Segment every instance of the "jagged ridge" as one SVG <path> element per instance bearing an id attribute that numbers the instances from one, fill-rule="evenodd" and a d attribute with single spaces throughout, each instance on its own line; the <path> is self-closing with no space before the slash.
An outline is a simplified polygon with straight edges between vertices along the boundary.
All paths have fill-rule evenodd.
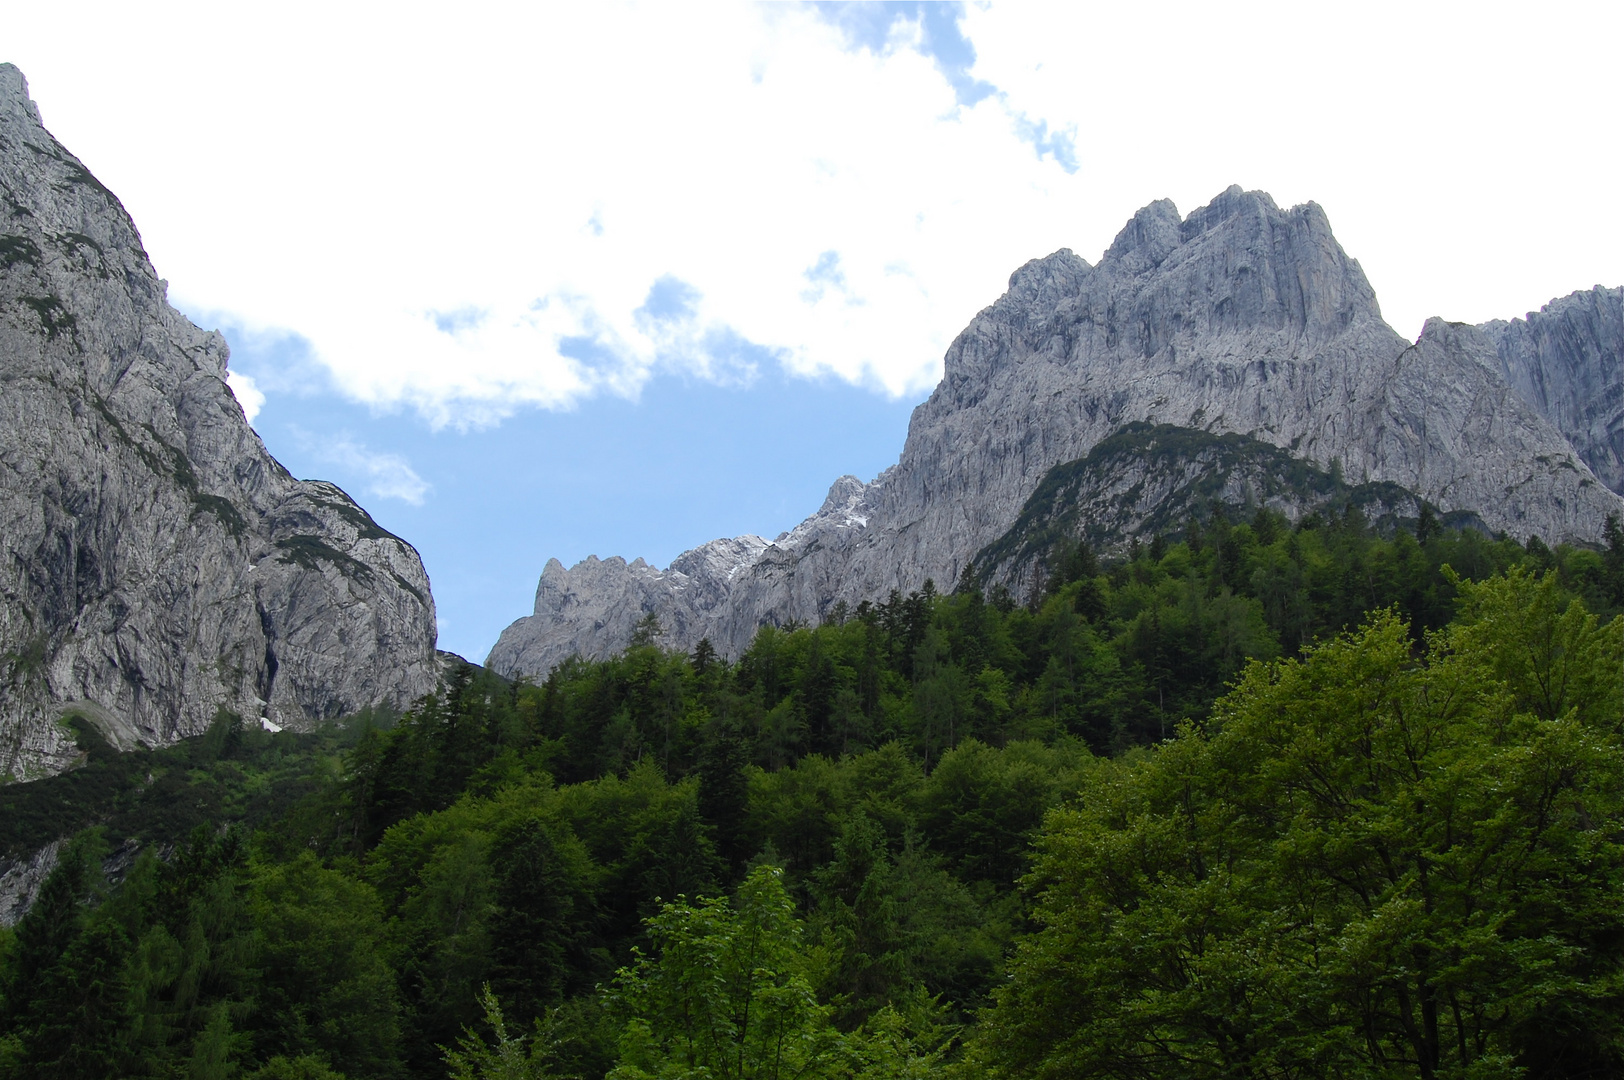
<path id="1" fill-rule="evenodd" d="M 1624 512 L 1624 500 L 1600 481 L 1575 446 L 1592 446 L 1569 410 L 1533 402 L 1502 374 L 1506 331 L 1430 320 L 1419 340 L 1409 343 L 1385 324 L 1363 270 L 1337 244 L 1323 210 L 1311 203 L 1283 211 L 1264 193 L 1231 188 L 1184 219 L 1166 200 L 1146 206 L 1127 224 L 1096 267 L 1066 249 L 1017 269 L 1004 296 L 977 316 L 947 351 L 943 381 L 914 414 L 899 462 L 867 486 L 841 490 L 842 514 L 823 510 L 720 580 L 644 579 L 634 592 L 557 567 L 553 591 L 538 590 L 536 614 L 507 628 L 488 662 L 500 672 L 538 674 L 573 650 L 598 657 L 625 643 L 609 635 L 589 636 L 616 599 L 666 618 L 677 609 L 677 585 L 725 597 L 666 640 L 684 648 L 707 635 L 723 654 L 738 655 L 761 624 L 819 620 L 831 606 L 955 579 L 972 555 L 1005 533 L 1050 467 L 1082 458 L 1111 433 L 1135 421 L 1249 436 L 1329 471 L 1334 465 L 1350 484 L 1394 483 L 1444 510 L 1474 512 L 1493 530 L 1556 541 L 1596 539 L 1608 514 Z M 1585 331 L 1541 338 L 1550 346 L 1507 353 L 1546 372 L 1566 363 L 1610 386 L 1617 382 L 1618 334 Z M 1591 340 L 1606 356 L 1576 359 L 1564 349 Z M 1600 400 L 1577 375 L 1566 382 L 1575 400 Z M 570 595 L 569 610 L 550 604 L 554 595 Z"/>

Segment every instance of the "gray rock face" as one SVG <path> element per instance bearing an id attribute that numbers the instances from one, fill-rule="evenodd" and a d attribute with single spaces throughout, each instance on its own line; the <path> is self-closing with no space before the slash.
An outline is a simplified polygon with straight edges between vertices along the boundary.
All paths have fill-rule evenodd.
<path id="1" fill-rule="evenodd" d="M 591 556 L 567 571 L 557 559 L 549 560 L 538 583 L 534 616 L 527 622 L 527 634 L 504 633 L 485 664 L 502 672 L 544 673 L 571 655 L 605 656 L 626 646 L 639 620 L 649 611 L 657 612 L 668 641 L 697 642 L 717 622 L 726 617 L 732 579 L 739 570 L 752 564 L 768 543 L 759 537 L 749 535 L 732 539 L 720 539 L 684 553 L 666 571 L 656 570 L 639 557 L 629 564 L 617 556 L 603 561 Z"/>
<path id="2" fill-rule="evenodd" d="M 330 483 L 294 480 L 267 452 L 224 382 L 228 352 L 220 335 L 201 331 L 170 307 L 130 220 L 116 198 L 45 130 L 18 69 L 0 64 L 0 549 L 0 776 L 27 777 L 61 770 L 78 754 L 59 719 L 71 709 L 96 722 L 116 745 L 165 742 L 204 731 L 219 708 L 293 727 L 390 699 L 402 704 L 432 689 L 436 678 L 434 605 L 419 556 Z"/>
<path id="3" fill-rule="evenodd" d="M 861 489 L 837 486 L 824 510 L 710 587 L 728 593 L 704 623 L 687 622 L 666 643 L 686 647 L 705 634 L 722 653 L 737 656 L 763 622 L 817 621 L 837 602 L 885 597 L 889 590 L 952 583 L 973 554 L 1005 532 L 1049 468 L 1081 457 L 1108 435 L 1133 421 L 1248 435 L 1328 469 L 1335 467 L 1351 483 L 1394 482 L 1446 511 L 1475 511 L 1489 528 L 1554 540 L 1598 538 L 1606 514 L 1624 511 L 1624 500 L 1601 483 L 1555 423 L 1508 384 L 1494 332 L 1432 320 L 1414 345 L 1385 325 L 1365 274 L 1338 246 L 1324 212 L 1313 203 L 1283 211 L 1265 194 L 1232 188 L 1184 219 L 1166 200 L 1146 206 L 1127 224 L 1096 267 L 1065 249 L 1016 270 L 1006 294 L 976 317 L 945 354 L 945 375 L 930 399 L 916 409 L 899 463 Z M 557 592 L 539 592 L 536 614 L 509 627 L 489 661 L 499 671 L 541 674 L 545 667 L 516 657 L 601 656 L 624 642 L 587 635 L 584 623 L 550 600 L 579 579 L 572 611 L 598 610 L 591 593 L 610 584 L 561 567 L 552 571 Z M 652 587 L 636 601 L 664 618 L 677 605 L 669 588 Z"/>
<path id="4" fill-rule="evenodd" d="M 64 841 L 57 840 L 28 855 L 14 858 L 0 858 L 0 925 L 13 926 L 25 915 L 34 902 L 45 879 L 57 863 Z"/>
<path id="5" fill-rule="evenodd" d="M 58 863 L 67 838 L 61 838 L 48 843 L 38 850 L 22 855 L 0 856 L 0 926 L 15 926 L 31 908 L 47 878 Z M 102 875 L 109 884 L 115 884 L 123 880 L 143 849 L 141 840 L 127 838 L 101 860 Z M 167 861 L 173 849 L 170 844 L 159 847 L 160 857 Z"/>
<path id="6" fill-rule="evenodd" d="M 1624 288 L 1596 288 L 1554 300 L 1522 319 L 1491 322 L 1478 327 L 1495 342 L 1499 372 L 1518 393 L 1563 432 L 1597 477 L 1613 491 L 1624 493 Z"/>

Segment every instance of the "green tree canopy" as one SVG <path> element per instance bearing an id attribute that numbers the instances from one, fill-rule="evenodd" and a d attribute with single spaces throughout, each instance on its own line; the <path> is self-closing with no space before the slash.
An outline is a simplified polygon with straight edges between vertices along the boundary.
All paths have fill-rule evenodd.
<path id="1" fill-rule="evenodd" d="M 617 976 L 618 993 L 630 1020 L 621 1039 L 621 1061 L 611 1075 L 618 1080 L 690 1077 L 723 1080 L 768 1080 L 833 1075 L 841 1060 L 840 1037 L 829 1022 L 829 1009 L 817 1002 L 807 973 L 800 925 L 778 868 L 760 867 L 748 874 L 733 902 L 723 898 L 666 904 L 649 922 L 654 951 Z"/>
<path id="2" fill-rule="evenodd" d="M 1429 639 L 1422 659 L 1404 623 L 1390 612 L 1289 662 L 1253 663 L 1203 731 L 1188 726 L 1177 740 L 1087 772 L 1078 802 L 1051 814 L 1032 878 L 1042 930 L 1024 943 L 974 1053 L 992 1076 L 1209 1077 L 1615 1075 L 1624 1063 L 1624 910 L 1617 901 L 1624 873 L 1624 747 L 1619 740 L 1624 619 L 1603 626 L 1577 603 L 1562 604 L 1554 581 L 1516 572 L 1464 590 L 1462 617 Z"/>

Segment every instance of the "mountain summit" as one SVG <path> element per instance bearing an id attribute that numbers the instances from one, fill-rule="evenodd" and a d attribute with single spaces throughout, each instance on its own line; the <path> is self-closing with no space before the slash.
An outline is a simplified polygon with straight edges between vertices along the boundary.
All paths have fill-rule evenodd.
<path id="1" fill-rule="evenodd" d="M 203 332 L 170 307 L 133 224 L 116 198 L 46 131 L 18 68 L 0 64 L 0 482 L 0 774 L 27 777 L 63 769 L 77 757 L 73 733 L 58 721 L 73 713 L 95 722 L 114 745 L 159 744 L 205 730 L 220 709 L 279 726 L 298 726 L 391 699 L 403 705 L 436 685 L 434 605 L 419 555 L 330 483 L 296 480 L 268 453 L 225 383 L 227 348 L 219 334 Z"/>
<path id="2" fill-rule="evenodd" d="M 1475 327 L 1433 319 L 1413 344 L 1387 326 L 1363 270 L 1337 243 L 1323 209 L 1312 203 L 1283 210 L 1266 194 L 1232 187 L 1184 218 L 1164 199 L 1136 212 L 1095 266 L 1065 249 L 1017 269 L 1004 296 L 979 314 L 949 347 L 938 389 L 915 410 L 899 462 L 866 485 L 849 477 L 838 480 L 823 508 L 772 544 L 751 536 L 714 542 L 679 557 L 667 570 L 596 558 L 568 570 L 553 561 L 540 578 L 534 613 L 506 629 L 487 661 L 498 672 L 540 675 L 572 653 L 599 657 L 625 645 L 637 620 L 652 612 L 666 629 L 665 645 L 688 648 L 705 636 L 724 654 L 737 656 L 763 623 L 818 622 L 837 605 L 956 580 L 973 556 L 1008 531 L 1049 469 L 1083 458 L 1111 434 L 1137 423 L 1251 437 L 1353 484 L 1391 483 L 1436 506 L 1521 538 L 1596 541 L 1608 514 L 1624 515 L 1624 289 L 1600 289 L 1553 303 L 1527 319 Z"/>

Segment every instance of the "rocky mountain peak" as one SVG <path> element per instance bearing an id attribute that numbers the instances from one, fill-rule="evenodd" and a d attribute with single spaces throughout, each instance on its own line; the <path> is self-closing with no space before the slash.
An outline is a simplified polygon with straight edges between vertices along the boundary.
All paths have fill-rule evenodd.
<path id="1" fill-rule="evenodd" d="M 1030 261 L 1010 275 L 1007 293 L 992 306 L 1008 312 L 1049 311 L 1077 295 L 1093 269 L 1091 265 L 1068 249 L 1062 248 L 1048 256 Z"/>
<path id="2" fill-rule="evenodd" d="M 1111 262 L 1115 267 L 1131 273 L 1149 272 L 1159 266 L 1182 242 L 1181 229 L 1182 221 L 1175 205 L 1170 199 L 1160 199 L 1140 209 L 1121 230 L 1105 253 L 1102 263 Z"/>
<path id="3" fill-rule="evenodd" d="M 1026 264 L 1012 275 L 1008 292 L 980 314 L 951 345 L 944 360 L 944 380 L 925 408 L 963 409 L 982 399 L 1012 360 L 1068 365 L 1081 349 L 1096 360 L 1111 354 L 1132 367 L 1163 354 L 1176 361 L 1179 349 L 1221 335 L 1253 338 L 1250 343 L 1234 341 L 1229 351 L 1238 354 L 1313 352 L 1359 323 L 1389 338 L 1374 292 L 1358 263 L 1341 250 L 1323 210 L 1311 202 L 1282 211 L 1268 194 L 1232 187 L 1184 219 L 1170 200 L 1156 201 L 1136 212 L 1095 267 L 1065 248 Z M 1102 348 L 1081 348 L 1084 342 L 1097 337 Z"/>
<path id="4" fill-rule="evenodd" d="M 1205 233 L 1214 231 L 1237 219 L 1241 220 L 1248 231 L 1253 231 L 1292 214 L 1300 214 L 1310 225 L 1329 235 L 1330 231 L 1328 220 L 1319 206 L 1311 201 L 1283 212 L 1269 193 L 1261 191 L 1246 191 L 1238 185 L 1232 185 L 1206 205 L 1195 210 L 1180 223 L 1179 232 L 1182 243 L 1187 243 Z"/>
<path id="5" fill-rule="evenodd" d="M 1422 331 L 1417 340 L 1417 345 L 1430 344 L 1453 351 L 1478 362 L 1491 371 L 1497 369 L 1494 339 L 1481 328 L 1467 323 L 1449 320 L 1439 316 L 1431 316 L 1425 320 Z"/>
<path id="6" fill-rule="evenodd" d="M 1136 280 L 1154 269 L 1162 284 L 1141 298 L 1145 305 L 1134 312 L 1167 333 L 1145 333 L 1145 344 L 1160 346 L 1185 327 L 1195 330 L 1290 332 L 1321 341 L 1340 333 L 1358 318 L 1381 322 L 1375 294 L 1358 263 L 1344 253 L 1323 210 L 1312 201 L 1283 211 L 1266 192 L 1246 191 L 1234 186 L 1181 221 L 1171 203 L 1164 200 L 1142 210 L 1100 262 L 1100 271 L 1141 293 Z"/>
<path id="7" fill-rule="evenodd" d="M 818 516 L 851 508 L 862 498 L 866 490 L 866 485 L 855 476 L 848 474 L 837 479 L 831 486 L 825 500 L 818 511 Z"/>
<path id="8" fill-rule="evenodd" d="M 31 98 L 25 76 L 14 64 L 0 62 L 0 112 L 7 114 L 8 121 L 42 125 L 41 115 L 37 105 Z"/>

